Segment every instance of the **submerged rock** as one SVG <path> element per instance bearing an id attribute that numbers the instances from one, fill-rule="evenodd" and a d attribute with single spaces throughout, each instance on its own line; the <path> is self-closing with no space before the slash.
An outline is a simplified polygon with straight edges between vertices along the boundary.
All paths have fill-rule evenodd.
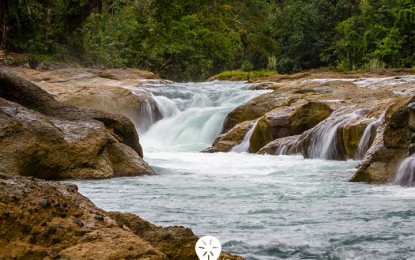
<path id="1" fill-rule="evenodd" d="M 134 215 L 115 212 L 107 212 L 98 208 L 89 200 L 76 191 L 73 186 L 54 182 L 9 175 L 0 173 L 0 212 L 0 259 L 143 259 L 156 260 L 179 259 L 196 259 L 194 252 L 194 247 L 198 238 L 188 229 L 181 227 L 170 227 L 164 228 L 158 227 Z M 223 253 L 220 259 L 242 259 L 244 258 Z M 38 204 L 46 197 L 49 204 L 46 208 Z"/>
<path id="2" fill-rule="evenodd" d="M 106 178 L 118 176 L 152 174 L 152 170 L 142 159 L 142 149 L 134 126 L 130 120 L 126 117 L 97 110 L 84 109 L 58 102 L 51 95 L 34 84 L 17 76 L 5 69 L 0 69 L 0 135 L 2 139 L 0 143 L 0 170 L 13 174 L 49 179 L 55 179 L 78 178 L 82 179 L 97 178 Z"/>

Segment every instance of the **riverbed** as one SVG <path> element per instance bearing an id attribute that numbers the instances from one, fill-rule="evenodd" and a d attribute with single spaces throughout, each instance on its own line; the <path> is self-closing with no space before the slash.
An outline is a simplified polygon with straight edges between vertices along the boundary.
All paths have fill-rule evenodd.
<path id="1" fill-rule="evenodd" d="M 243 152 L 218 153 L 212 154 L 199 152 L 211 145 L 220 132 L 227 114 L 239 105 L 265 92 L 250 90 L 250 85 L 240 82 L 176 83 L 168 86 L 154 86 L 148 89 L 154 96 L 164 118 L 155 124 L 146 132 L 140 135 L 146 159 L 158 175 L 143 177 L 123 178 L 95 181 L 77 181 L 80 192 L 104 209 L 135 213 L 145 219 L 162 226 L 182 225 L 190 228 L 199 236 L 209 235 L 216 236 L 222 243 L 222 249 L 252 259 L 407 259 L 415 256 L 415 235 L 412 231 L 415 218 L 414 200 L 415 194 L 412 189 L 393 185 L 373 185 L 348 182 L 359 161 L 340 161 L 316 159 L 304 159 L 301 155 L 285 156 L 256 155 Z"/>

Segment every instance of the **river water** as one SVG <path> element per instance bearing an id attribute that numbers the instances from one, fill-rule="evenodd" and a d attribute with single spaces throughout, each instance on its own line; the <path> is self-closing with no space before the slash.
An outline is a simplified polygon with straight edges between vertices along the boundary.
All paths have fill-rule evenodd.
<path id="1" fill-rule="evenodd" d="M 415 210 L 414 206 L 415 194 L 413 189 L 392 185 L 372 185 L 348 182 L 358 162 L 314 159 L 305 159 L 301 156 L 280 156 L 256 155 L 237 152 L 209 154 L 199 152 L 209 146 L 220 132 L 225 116 L 237 106 L 265 92 L 249 90 L 249 85 L 236 82 L 214 82 L 210 83 L 191 83 L 149 88 L 155 98 L 164 117 L 141 136 L 146 159 L 158 174 L 153 176 L 91 181 L 77 181 L 80 192 L 104 209 L 134 213 L 160 226 L 182 225 L 191 228 L 198 236 L 211 235 L 217 237 L 222 243 L 222 249 L 252 259 L 415 259 Z"/>

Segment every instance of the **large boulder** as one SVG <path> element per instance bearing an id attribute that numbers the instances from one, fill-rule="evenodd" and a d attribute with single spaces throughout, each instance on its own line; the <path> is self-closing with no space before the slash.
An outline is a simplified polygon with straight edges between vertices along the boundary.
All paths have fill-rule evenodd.
<path id="1" fill-rule="evenodd" d="M 247 121 L 253 120 L 258 118 L 262 116 L 273 109 L 282 106 L 288 106 L 292 101 L 291 99 L 296 97 L 291 97 L 287 99 L 288 94 L 282 94 L 275 90 L 274 92 L 261 95 L 241 105 L 228 114 L 225 120 L 222 133 L 224 133 L 228 131 L 238 124 Z"/>
<path id="2" fill-rule="evenodd" d="M 63 69 L 43 72 L 19 68 L 12 69 L 20 75 L 34 82 L 54 96 L 59 101 L 72 105 L 101 110 L 124 115 L 130 119 L 141 133 L 145 131 L 154 123 L 162 117 L 157 105 L 155 101 L 149 92 L 143 90 L 140 86 L 155 80 L 155 75 L 151 73 L 139 70 L 129 69 L 97 70 L 99 69 Z"/>
<path id="3" fill-rule="evenodd" d="M 104 211 L 98 208 L 86 198 L 79 194 L 75 185 L 68 185 L 57 183 L 0 174 L 0 251 L 0 259 L 143 259 L 168 259 L 163 253 L 156 249 L 149 243 L 136 235 L 128 229 L 121 226 Z"/>
<path id="4" fill-rule="evenodd" d="M 134 215 L 115 212 L 107 212 L 98 208 L 89 200 L 78 192 L 76 185 L 45 181 L 39 179 L 0 174 L 0 259 L 134 259 L 162 260 L 173 259 L 198 259 L 194 253 L 194 247 L 198 238 L 188 229 L 181 227 L 158 227 Z M 223 253 L 220 259 L 239 260 L 244 258 Z"/>
<path id="5" fill-rule="evenodd" d="M 15 75 L 6 69 L 0 69 L 0 119 L 1 123 L 0 134 L 2 140 L 0 144 L 0 170 L 19 175 L 28 175 L 48 179 L 87 178 L 106 178 L 118 176 L 134 176 L 153 173 L 152 169 L 142 160 L 142 150 L 134 124 L 126 117 L 97 110 L 84 109 L 74 106 L 64 104 L 55 100 L 53 96 L 32 83 Z"/>
<path id="6" fill-rule="evenodd" d="M 254 153 L 258 151 L 267 144 L 273 140 L 289 136 L 300 134 L 313 127 L 326 118 L 331 114 L 332 110 L 327 104 L 316 102 L 309 102 L 305 100 L 301 100 L 288 107 L 285 106 L 279 107 L 267 113 L 260 118 L 256 126 L 250 139 L 250 144 L 249 151 Z"/>

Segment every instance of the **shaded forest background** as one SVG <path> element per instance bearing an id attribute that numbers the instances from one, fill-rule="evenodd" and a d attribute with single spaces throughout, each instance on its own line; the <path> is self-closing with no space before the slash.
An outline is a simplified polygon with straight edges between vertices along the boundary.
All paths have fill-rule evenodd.
<path id="1" fill-rule="evenodd" d="M 166 78 L 177 80 L 200 80 L 225 70 L 241 69 L 246 70 L 274 70 L 280 73 L 290 73 L 308 69 L 329 66 L 342 70 L 371 69 L 394 67 L 415 67 L 415 0 L 211 0 L 15 0 L 0 0 L 0 48 L 9 53 L 28 53 L 30 60 L 34 63 L 47 60 L 74 62 L 89 66 L 118 67 L 133 67 L 150 70 Z"/>

